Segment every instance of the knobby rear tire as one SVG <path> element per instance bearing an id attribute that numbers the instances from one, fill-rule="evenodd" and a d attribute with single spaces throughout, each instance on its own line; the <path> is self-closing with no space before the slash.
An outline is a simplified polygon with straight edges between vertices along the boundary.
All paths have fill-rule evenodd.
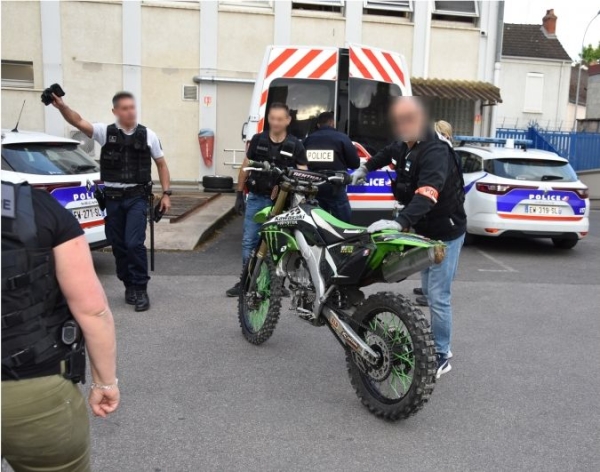
<path id="1" fill-rule="evenodd" d="M 414 355 L 414 370 L 413 379 L 407 393 L 397 401 L 382 401 L 382 397 L 378 398 L 374 388 L 370 384 L 371 380 L 355 363 L 351 352 L 347 351 L 346 356 L 348 371 L 352 385 L 361 401 L 374 415 L 393 421 L 407 418 L 419 411 L 428 401 L 433 391 L 436 378 L 437 361 L 433 338 L 429 324 L 423 313 L 418 309 L 406 298 L 400 295 L 389 292 L 380 292 L 369 297 L 363 302 L 359 306 L 353 317 L 358 322 L 364 325 L 375 317 L 374 313 L 390 312 L 397 316 L 405 326 L 411 338 Z M 363 337 L 365 329 L 358 333 Z"/>
<path id="2" fill-rule="evenodd" d="M 276 275 L 275 265 L 269 256 L 262 262 L 269 272 L 270 286 L 269 304 L 265 320 L 259 330 L 254 330 L 250 324 L 247 314 L 248 309 L 245 290 L 246 282 L 249 276 L 248 269 L 256 258 L 255 252 L 249 259 L 242 272 L 240 284 L 240 293 L 238 301 L 238 316 L 243 335 L 252 344 L 259 345 L 265 342 L 271 337 L 279 319 L 281 308 L 281 303 L 283 287 L 283 279 Z"/>

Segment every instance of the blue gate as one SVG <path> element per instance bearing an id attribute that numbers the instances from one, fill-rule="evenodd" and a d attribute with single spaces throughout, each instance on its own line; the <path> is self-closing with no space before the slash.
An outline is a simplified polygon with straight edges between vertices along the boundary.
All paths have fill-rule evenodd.
<path id="1" fill-rule="evenodd" d="M 502 128 L 498 128 L 496 134 L 497 138 L 514 139 L 528 139 L 533 141 L 533 148 L 549 151 L 556 153 L 563 157 L 567 158 L 576 171 L 600 168 L 600 134 L 596 133 L 588 133 L 545 131 L 535 127 L 530 127 L 526 130 L 520 129 Z"/>

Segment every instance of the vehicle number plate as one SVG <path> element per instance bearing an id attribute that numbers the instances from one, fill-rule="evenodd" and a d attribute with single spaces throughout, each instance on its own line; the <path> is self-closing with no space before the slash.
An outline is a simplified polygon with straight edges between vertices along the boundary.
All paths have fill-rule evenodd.
<path id="1" fill-rule="evenodd" d="M 526 210 L 526 214 L 543 215 L 550 215 L 548 216 L 557 215 L 562 215 L 562 209 L 556 206 L 538 205 L 527 205 Z"/>
<path id="2" fill-rule="evenodd" d="M 90 207 L 77 208 L 71 210 L 76 219 L 81 223 L 100 219 L 104 217 L 103 213 L 98 206 L 88 206 Z"/>

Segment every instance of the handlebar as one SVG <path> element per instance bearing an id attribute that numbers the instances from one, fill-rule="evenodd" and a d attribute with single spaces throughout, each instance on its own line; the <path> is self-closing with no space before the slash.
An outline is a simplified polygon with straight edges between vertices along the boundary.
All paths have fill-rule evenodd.
<path id="1" fill-rule="evenodd" d="M 249 166 L 242 169 L 245 171 L 266 172 L 273 173 L 279 176 L 285 181 L 292 183 L 298 183 L 302 182 L 308 185 L 318 186 L 326 183 L 330 183 L 336 185 L 349 185 L 352 181 L 352 176 L 345 171 L 328 171 L 318 172 L 301 170 L 293 168 L 281 169 L 272 165 L 267 161 L 258 162 L 256 161 L 249 161 Z M 322 180 L 318 181 L 319 176 Z"/>

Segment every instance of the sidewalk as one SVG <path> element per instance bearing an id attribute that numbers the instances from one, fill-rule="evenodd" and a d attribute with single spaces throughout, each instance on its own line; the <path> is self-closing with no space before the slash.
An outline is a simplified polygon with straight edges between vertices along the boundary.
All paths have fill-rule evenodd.
<path id="1" fill-rule="evenodd" d="M 194 250 L 197 245 L 207 239 L 223 219 L 232 214 L 235 202 L 235 194 L 229 193 L 216 194 L 202 192 L 198 190 L 186 188 L 180 199 L 191 209 L 177 212 L 184 214 L 174 215 L 166 215 L 171 217 L 164 217 L 160 222 L 155 224 L 155 250 L 168 250 L 189 251 Z M 200 203 L 205 203 L 201 206 L 194 208 L 193 202 L 194 198 Z M 149 246 L 150 238 L 149 227 L 148 226 L 146 242 Z M 173 196 L 173 207 L 177 206 L 176 196 Z"/>

